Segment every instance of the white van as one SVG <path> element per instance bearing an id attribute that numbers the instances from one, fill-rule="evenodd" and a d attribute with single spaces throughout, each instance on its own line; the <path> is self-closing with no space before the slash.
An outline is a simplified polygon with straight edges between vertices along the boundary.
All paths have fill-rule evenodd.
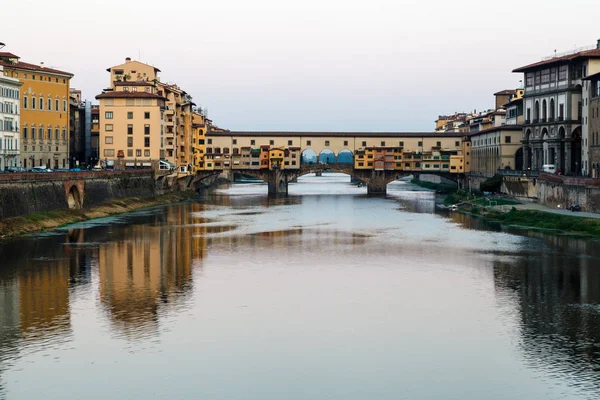
<path id="1" fill-rule="evenodd" d="M 542 168 L 543 172 L 544 172 L 548 173 L 553 174 L 556 172 L 555 165 L 551 164 L 545 164 L 547 165 L 543 165 Z"/>

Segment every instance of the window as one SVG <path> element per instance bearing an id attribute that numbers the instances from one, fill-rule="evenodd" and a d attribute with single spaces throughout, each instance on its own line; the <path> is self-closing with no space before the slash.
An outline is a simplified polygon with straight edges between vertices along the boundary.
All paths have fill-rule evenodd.
<path id="1" fill-rule="evenodd" d="M 366 141 L 362 141 L 362 147 L 366 147 L 367 146 L 367 142 Z"/>
<path id="2" fill-rule="evenodd" d="M 113 124 L 105 124 L 105 131 L 110 132 L 114 131 L 113 130 Z"/>
<path id="3" fill-rule="evenodd" d="M 541 71 L 536 71 L 534 75 L 535 77 L 535 84 L 537 85 L 541 84 Z"/>
<path id="4" fill-rule="evenodd" d="M 212 139 L 208 139 L 208 144 L 212 144 Z M 255 141 L 254 140 L 250 141 L 252 142 L 253 145 Z"/>
<path id="5" fill-rule="evenodd" d="M 436 144 L 437 147 L 441 147 L 441 142 L 439 141 L 437 141 Z"/>
<path id="6" fill-rule="evenodd" d="M 559 119 L 562 120 L 564 119 L 564 104 L 560 104 L 559 107 Z"/>
<path id="7" fill-rule="evenodd" d="M 422 147 L 423 146 L 423 142 L 421 141 L 418 142 L 418 147 Z"/>
<path id="8" fill-rule="evenodd" d="M 59 130 L 57 127 L 55 130 L 55 140 L 59 140 L 60 137 Z"/>
<path id="9" fill-rule="evenodd" d="M 127 119 L 133 119 L 133 112 L 127 112 Z"/>
<path id="10" fill-rule="evenodd" d="M 28 98 L 29 97 L 25 96 L 23 98 L 23 108 L 27 109 L 28 107 Z"/>
<path id="11" fill-rule="evenodd" d="M 149 135 L 150 133 L 150 125 L 145 125 L 144 128 L 144 133 L 145 135 Z"/>
<path id="12" fill-rule="evenodd" d="M 145 137 L 144 140 L 144 147 L 150 147 L 150 137 Z"/>
<path id="13" fill-rule="evenodd" d="M 132 149 L 128 149 L 127 152 L 127 156 L 129 157 L 133 157 L 133 151 Z"/>
<path id="14" fill-rule="evenodd" d="M 144 112 L 144 119 L 150 119 L 150 112 Z"/>
<path id="15" fill-rule="evenodd" d="M 66 112 L 67 110 L 67 101 L 65 100 L 63 100 L 63 111 Z"/>
<path id="16" fill-rule="evenodd" d="M 136 155 L 137 157 L 141 157 L 142 153 L 141 149 L 136 149 Z"/>
<path id="17" fill-rule="evenodd" d="M 309 140 L 306 141 L 307 145 L 307 146 L 311 146 L 311 141 Z"/>
<path id="18" fill-rule="evenodd" d="M 529 87 L 533 86 L 534 84 L 534 73 L 531 72 L 526 74 L 526 86 Z"/>
<path id="19" fill-rule="evenodd" d="M 150 157 L 150 150 L 144 150 L 144 156 L 146 157 Z"/>
<path id="20" fill-rule="evenodd" d="M 404 147 L 404 141 L 400 141 L 399 144 L 400 147 Z"/>
<path id="21" fill-rule="evenodd" d="M 274 145 L 274 140 L 270 140 L 269 144 L 270 142 L 270 145 Z"/>
<path id="22" fill-rule="evenodd" d="M 32 127 L 32 139 L 36 139 L 36 128 L 34 127 Z M 35 152 L 35 147 L 34 150 Z"/>
<path id="23" fill-rule="evenodd" d="M 114 149 L 104 149 L 104 156 L 107 157 L 114 157 L 115 152 Z"/>
<path id="24" fill-rule="evenodd" d="M 459 147 L 460 146 L 460 142 L 459 141 L 455 141 L 455 147 Z"/>
<path id="25" fill-rule="evenodd" d="M 567 72 L 568 68 L 567 65 L 564 65 L 559 67 L 559 72 L 558 79 L 559 81 L 563 81 L 567 79 Z"/>
<path id="26" fill-rule="evenodd" d="M 325 146 L 330 146 L 330 141 L 325 141 Z"/>
<path id="27" fill-rule="evenodd" d="M 32 97 L 31 102 L 31 109 L 36 109 L 36 102 L 35 97 Z"/>
<path id="28" fill-rule="evenodd" d="M 233 139 L 232 142 L 233 145 L 237 145 L 237 139 Z"/>
<path id="29" fill-rule="evenodd" d="M 505 143 L 511 143 L 511 136 L 505 136 Z"/>
<path id="30" fill-rule="evenodd" d="M 541 82 L 544 83 L 548 83 L 550 80 L 550 69 L 543 69 L 541 73 Z"/>
<path id="31" fill-rule="evenodd" d="M 43 140 L 44 138 L 44 129 L 45 128 L 41 127 L 39 129 L 39 139 Z"/>
<path id="32" fill-rule="evenodd" d="M 556 80 L 557 73 L 557 69 L 558 68 L 554 67 L 550 69 L 550 82 L 555 82 Z"/>
<path id="33" fill-rule="evenodd" d="M 66 138 L 66 129 L 63 129 L 62 132 L 62 139 L 65 140 Z"/>
<path id="34" fill-rule="evenodd" d="M 251 140 L 251 145 L 255 145 L 255 140 Z M 210 139 L 208 139 L 208 144 L 211 144 L 212 142 L 212 140 Z"/>
<path id="35" fill-rule="evenodd" d="M 25 127 L 23 129 L 23 138 L 26 139 L 28 138 L 28 129 L 29 128 Z"/>
<path id="36" fill-rule="evenodd" d="M 133 147 L 133 137 L 127 137 L 127 147 Z"/>
<path id="37" fill-rule="evenodd" d="M 382 147 L 385 146 L 385 141 L 381 141 L 381 145 Z"/>
<path id="38" fill-rule="evenodd" d="M 128 135 L 132 135 L 133 133 L 133 126 L 132 124 L 128 124 L 127 127 L 127 133 Z"/>
<path id="39" fill-rule="evenodd" d="M 113 112 L 105 112 L 105 118 L 108 119 L 113 119 Z"/>
<path id="40" fill-rule="evenodd" d="M 59 111 L 59 101 L 57 98 L 55 101 L 55 110 L 58 111 Z"/>
<path id="41" fill-rule="evenodd" d="M 205 140 L 203 139 L 199 139 L 198 143 L 201 145 L 204 145 L 205 144 Z"/>
<path id="42" fill-rule="evenodd" d="M 52 109 L 52 100 L 53 99 L 49 98 L 47 100 L 47 108 L 50 112 Z"/>
<path id="43" fill-rule="evenodd" d="M 288 146 L 292 146 L 293 145 L 293 141 L 292 140 L 288 140 Z"/>
<path id="44" fill-rule="evenodd" d="M 113 136 L 106 136 L 105 139 L 105 144 L 113 144 Z"/>

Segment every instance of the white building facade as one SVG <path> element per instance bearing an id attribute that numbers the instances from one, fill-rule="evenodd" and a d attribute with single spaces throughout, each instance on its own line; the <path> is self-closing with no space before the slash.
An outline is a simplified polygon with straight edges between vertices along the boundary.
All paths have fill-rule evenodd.
<path id="1" fill-rule="evenodd" d="M 513 71 L 524 73 L 525 77 L 523 142 L 524 148 L 524 164 L 525 169 L 540 170 L 547 164 L 555 165 L 556 169 L 567 175 L 588 176 L 590 169 L 587 145 L 588 141 L 587 117 L 584 104 L 589 100 L 584 98 L 582 79 L 588 75 L 600 71 L 600 41 L 597 47 L 548 58 Z"/>
<path id="2" fill-rule="evenodd" d="M 0 170 L 15 166 L 19 166 L 20 158 L 20 146 L 19 141 L 20 135 L 19 131 L 20 121 L 20 87 L 23 84 L 17 79 L 6 76 L 2 66 L 0 66 Z"/>

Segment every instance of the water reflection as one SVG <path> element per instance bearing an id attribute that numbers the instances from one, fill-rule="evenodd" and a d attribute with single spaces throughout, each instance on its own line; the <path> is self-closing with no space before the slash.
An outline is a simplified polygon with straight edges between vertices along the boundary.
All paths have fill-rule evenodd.
<path id="1" fill-rule="evenodd" d="M 518 237 L 461 214 L 434 215 L 435 195 L 402 183 L 391 184 L 387 198 L 373 198 L 349 184 L 326 176 L 324 180 L 300 182 L 288 199 L 269 199 L 262 185 L 235 185 L 190 203 L 152 209 L 87 224 L 77 224 L 55 234 L 24 238 L 0 245 L 0 397 L 28 398 L 28 387 L 16 377 L 27 366 L 44 364 L 37 355 L 42 354 L 71 368 L 74 377 L 86 381 L 94 377 L 74 367 L 106 350 L 111 366 L 96 372 L 98 377 L 112 374 L 110 383 L 124 385 L 132 373 L 129 367 L 135 361 L 141 376 L 160 379 L 167 364 L 170 372 L 177 368 L 205 377 L 205 392 L 192 389 L 197 379 L 184 374 L 164 386 L 189 388 L 185 394 L 223 394 L 222 398 L 246 398 L 240 380 L 247 379 L 251 387 L 292 386 L 300 393 L 308 387 L 314 388 L 307 398 L 324 398 L 331 381 L 348 390 L 342 398 L 369 398 L 359 382 L 377 387 L 378 398 L 398 398 L 402 392 L 410 398 L 440 398 L 427 382 L 443 373 L 447 382 L 463 382 L 437 394 L 457 399 L 467 385 L 488 398 L 512 398 L 504 384 L 491 391 L 491 375 L 517 371 L 522 380 L 513 382 L 524 398 L 557 398 L 598 393 L 600 357 L 600 246 L 592 240 L 521 232 Z M 301 384 L 285 375 L 291 364 L 309 378 Z M 51 383 L 55 397 L 69 396 L 61 384 Z M 478 374 L 491 358 L 497 360 L 485 377 Z M 151 349 L 165 353 L 152 364 L 147 357 Z M 570 388 L 545 389 L 564 381 Z M 70 360 L 65 355 L 70 351 L 81 355 Z M 301 194 L 302 183 L 308 185 L 306 195 Z M 97 398 L 110 396 L 98 389 Z"/>

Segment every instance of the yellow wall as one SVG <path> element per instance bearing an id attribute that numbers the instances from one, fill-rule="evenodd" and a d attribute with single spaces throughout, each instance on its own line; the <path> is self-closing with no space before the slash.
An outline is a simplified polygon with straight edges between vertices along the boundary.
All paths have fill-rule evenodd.
<path id="1" fill-rule="evenodd" d="M 21 165 L 32 168 L 32 155 L 35 161 L 35 166 L 43 165 L 53 168 L 69 168 L 69 134 L 70 128 L 69 124 L 70 118 L 69 106 L 70 76 L 41 71 L 22 70 L 17 67 L 5 67 L 5 73 L 9 76 L 17 78 L 23 85 L 21 89 L 20 123 L 21 139 Z M 44 139 L 40 139 L 39 134 L 40 125 L 44 130 Z M 32 138 L 32 126 L 36 126 L 36 140 Z M 43 99 L 43 109 L 39 107 L 39 98 Z M 32 99 L 36 99 L 35 110 L 32 106 Z M 48 128 L 52 128 L 52 135 L 49 139 Z M 51 99 L 51 110 L 48 109 L 48 99 Z M 56 139 L 56 129 L 59 129 L 59 140 Z M 25 138 L 24 128 L 27 128 L 27 138 Z M 56 99 L 59 103 L 58 111 L 56 107 Z M 27 107 L 25 107 L 25 98 L 27 98 Z"/>

